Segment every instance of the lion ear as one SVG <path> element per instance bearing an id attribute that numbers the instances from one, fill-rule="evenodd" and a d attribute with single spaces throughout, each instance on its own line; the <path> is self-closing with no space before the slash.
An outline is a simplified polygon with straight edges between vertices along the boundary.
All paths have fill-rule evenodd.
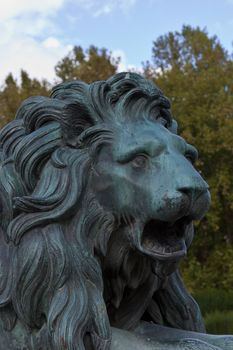
<path id="1" fill-rule="evenodd" d="M 95 121 L 90 112 L 90 111 L 86 105 L 81 103 L 69 103 L 64 109 L 61 122 L 61 126 L 63 139 L 65 143 L 73 147 L 78 147 L 80 138 L 79 137 L 85 130 L 95 125 Z"/>

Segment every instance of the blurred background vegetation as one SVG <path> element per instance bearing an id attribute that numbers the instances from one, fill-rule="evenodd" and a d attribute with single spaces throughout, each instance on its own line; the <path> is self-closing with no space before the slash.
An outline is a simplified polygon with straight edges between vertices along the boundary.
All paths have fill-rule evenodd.
<path id="1" fill-rule="evenodd" d="M 180 126 L 180 134 L 199 149 L 199 159 L 197 167 L 209 184 L 212 197 L 212 204 L 211 209 L 205 218 L 200 223 L 196 223 L 196 235 L 187 258 L 182 265 L 182 271 L 187 287 L 199 302 L 206 321 L 207 331 L 214 333 L 233 333 L 233 179 L 233 56 L 223 48 L 217 37 L 209 37 L 208 31 L 184 25 L 180 32 L 171 32 L 158 38 L 153 42 L 152 51 L 152 59 L 143 63 L 140 69 L 141 74 L 155 82 L 172 101 L 172 111 Z M 105 79 L 117 72 L 120 59 L 114 59 L 108 50 L 91 46 L 86 50 L 79 46 L 75 48 L 55 66 L 57 79 L 56 83 L 67 80 L 80 79 L 88 82 Z M 10 74 L 6 77 L 5 82 L 0 90 L 0 128 L 14 118 L 17 109 L 22 101 L 26 98 L 33 95 L 48 95 L 52 86 L 49 81 L 42 81 L 29 77 L 26 71 L 21 71 L 21 78 L 19 82 Z"/>

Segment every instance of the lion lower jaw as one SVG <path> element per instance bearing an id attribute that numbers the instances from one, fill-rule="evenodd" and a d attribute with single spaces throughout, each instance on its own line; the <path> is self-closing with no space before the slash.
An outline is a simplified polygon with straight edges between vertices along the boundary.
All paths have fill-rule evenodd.
<path id="1" fill-rule="evenodd" d="M 142 246 L 143 251 L 146 255 L 150 255 L 154 260 L 163 262 L 170 261 L 168 262 L 180 260 L 182 258 L 187 255 L 187 249 L 186 244 L 184 239 L 182 239 L 174 245 L 172 247 L 171 245 L 163 246 L 159 244 L 148 242 L 145 241 Z"/>

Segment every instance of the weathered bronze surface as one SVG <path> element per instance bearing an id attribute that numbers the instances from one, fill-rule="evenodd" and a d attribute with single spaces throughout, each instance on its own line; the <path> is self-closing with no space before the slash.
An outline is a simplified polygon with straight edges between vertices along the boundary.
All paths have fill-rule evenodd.
<path id="1" fill-rule="evenodd" d="M 207 185 L 194 166 L 198 151 L 177 134 L 177 125 L 171 114 L 169 101 L 155 85 L 135 73 L 120 73 L 107 80 L 88 85 L 80 81 L 66 82 L 55 87 L 50 97 L 31 97 L 21 105 L 14 120 L 0 131 L 0 321 L 0 349 L 26 349 L 111 350 L 135 349 L 149 350 L 214 349 L 233 349 L 232 337 L 211 336 L 206 334 L 198 305 L 188 293 L 178 272 L 179 261 L 185 256 L 193 238 L 193 220 L 200 220 L 209 208 L 210 197 Z"/>

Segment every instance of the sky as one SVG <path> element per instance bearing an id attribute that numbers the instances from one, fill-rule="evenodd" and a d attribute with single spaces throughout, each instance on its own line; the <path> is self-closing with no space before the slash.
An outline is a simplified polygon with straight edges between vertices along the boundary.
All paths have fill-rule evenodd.
<path id="1" fill-rule="evenodd" d="M 15 77 L 19 77 L 20 68 L 26 70 L 31 76 L 40 79 L 46 78 L 53 83 L 55 79 L 54 67 L 59 60 L 69 53 L 74 45 L 80 45 L 86 50 L 92 43 L 100 48 L 104 47 L 111 51 L 114 57 L 122 56 L 119 70 L 126 70 L 133 67 L 140 68 L 143 62 L 151 59 L 153 42 L 160 36 L 175 30 L 180 31 L 183 24 L 205 28 L 211 36 L 216 34 L 224 48 L 232 53 L 233 29 L 233 0 L 0 0 L 0 85 L 2 85 L 8 73 L 12 72 Z"/>

